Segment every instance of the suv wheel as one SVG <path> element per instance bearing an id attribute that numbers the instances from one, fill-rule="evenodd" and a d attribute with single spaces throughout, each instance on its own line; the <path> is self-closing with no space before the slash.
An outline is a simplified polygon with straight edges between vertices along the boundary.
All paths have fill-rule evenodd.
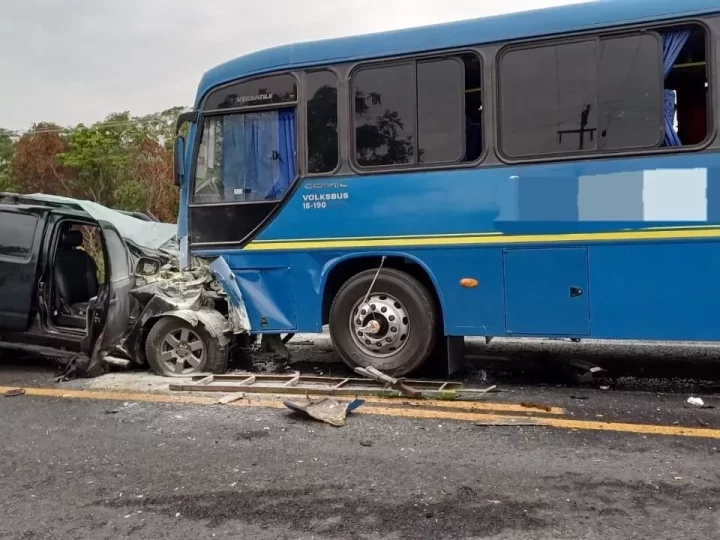
<path id="1" fill-rule="evenodd" d="M 147 360 L 154 372 L 164 376 L 186 376 L 201 372 L 222 373 L 226 371 L 228 362 L 228 354 L 227 349 L 221 347 L 202 325 L 193 326 L 184 320 L 172 317 L 166 317 L 159 320 L 152 328 L 148 334 L 145 346 Z"/>

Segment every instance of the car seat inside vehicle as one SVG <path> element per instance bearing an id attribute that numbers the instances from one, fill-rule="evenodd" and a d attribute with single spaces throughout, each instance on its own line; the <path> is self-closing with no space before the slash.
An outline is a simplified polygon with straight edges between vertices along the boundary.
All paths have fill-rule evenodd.
<path id="1" fill-rule="evenodd" d="M 88 252 L 81 248 L 84 240 L 82 231 L 68 228 L 61 232 L 55 259 L 54 269 L 56 288 L 56 307 L 58 315 L 57 322 L 60 326 L 67 326 L 77 328 L 86 328 L 86 313 L 90 299 L 97 295 L 99 287 L 97 272 L 97 266 L 93 258 Z"/>

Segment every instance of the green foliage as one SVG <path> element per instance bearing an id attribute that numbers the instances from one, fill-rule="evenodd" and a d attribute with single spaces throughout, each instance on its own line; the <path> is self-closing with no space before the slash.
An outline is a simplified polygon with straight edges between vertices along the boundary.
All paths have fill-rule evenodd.
<path id="1" fill-rule="evenodd" d="M 13 134 L 8 130 L 0 128 L 0 191 L 16 191 L 16 184 L 11 174 L 10 166 L 14 152 L 15 142 Z"/>
<path id="2" fill-rule="evenodd" d="M 136 180 L 132 179 L 119 185 L 115 193 L 117 201 L 117 206 L 125 210 L 142 212 L 148 209 L 148 203 L 145 191 L 142 184 Z"/>
<path id="3" fill-rule="evenodd" d="M 88 127 L 81 125 L 70 131 L 67 139 L 68 143 L 68 150 L 59 156 L 65 166 L 73 168 L 78 172 L 74 188 L 94 201 L 112 206 L 116 203 L 116 190 L 131 179 L 128 174 L 133 154 L 146 135 L 138 122 L 132 120 L 128 112 L 111 114 L 104 121 Z"/>

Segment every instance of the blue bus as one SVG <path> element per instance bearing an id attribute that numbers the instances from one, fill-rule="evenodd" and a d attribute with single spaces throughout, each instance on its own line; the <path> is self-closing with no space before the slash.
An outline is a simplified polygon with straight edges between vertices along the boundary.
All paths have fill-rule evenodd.
<path id="1" fill-rule="evenodd" d="M 243 56 L 208 70 L 199 84 L 193 110 L 178 119 L 190 128 L 176 140 L 176 180 L 181 186 L 179 233 L 187 256 L 225 260 L 241 290 L 254 333 L 272 336 L 296 332 L 321 332 L 325 324 L 341 357 L 351 366 L 373 366 L 399 376 L 415 370 L 436 351 L 446 353 L 450 369 L 455 369 L 465 336 L 494 336 L 661 340 L 720 340 L 720 175 L 719 102 L 720 6 L 716 0 L 602 0 L 582 4 L 363 36 L 288 45 Z"/>

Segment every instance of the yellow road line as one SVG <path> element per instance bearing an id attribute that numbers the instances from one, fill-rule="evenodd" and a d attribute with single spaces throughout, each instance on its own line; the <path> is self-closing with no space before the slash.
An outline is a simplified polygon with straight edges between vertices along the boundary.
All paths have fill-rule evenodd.
<path id="1" fill-rule="evenodd" d="M 542 426 L 562 429 L 616 432 L 650 435 L 657 435 L 720 439 L 720 429 L 611 422 L 603 422 L 552 417 L 530 416 L 518 416 L 420 408 L 399 408 L 370 406 L 359 409 L 356 413 L 372 415 L 418 419 L 441 420 L 451 420 L 483 423 L 515 421 L 521 423 L 531 418 L 534 424 Z M 191 395 L 175 395 L 156 393 L 139 393 L 123 391 L 87 390 L 76 390 L 57 388 L 25 388 L 26 395 L 46 397 L 97 400 L 130 401 L 160 403 L 212 405 L 217 403 L 217 398 Z M 270 408 L 281 409 L 285 407 L 280 400 L 253 399 L 254 395 L 245 400 L 234 402 L 222 407 L 257 408 Z M 0 393 L 4 393 L 13 387 L 0 387 Z"/>
<path id="2" fill-rule="evenodd" d="M 693 428 L 677 426 L 605 422 L 534 416 L 516 416 L 489 414 L 479 414 L 419 409 L 402 409 L 371 407 L 364 410 L 365 413 L 370 414 L 399 417 L 409 417 L 423 419 L 444 420 L 448 419 L 475 422 L 508 421 L 517 421 L 519 425 L 524 421 L 531 419 L 535 425 L 573 430 L 583 430 L 617 432 L 640 434 L 707 438 L 720 439 L 720 429 L 704 428 Z"/>
<path id="3" fill-rule="evenodd" d="M 461 409 L 467 412 L 482 411 L 510 412 L 523 413 L 561 415 L 565 414 L 565 409 L 560 407 L 548 406 L 546 410 L 544 404 L 539 404 L 532 406 L 524 406 L 520 404 L 514 403 L 480 402 L 440 400 L 425 400 L 397 398 L 361 397 L 368 403 L 375 403 L 386 404 L 391 403 L 399 405 L 407 404 L 411 406 L 440 408 Z"/>

